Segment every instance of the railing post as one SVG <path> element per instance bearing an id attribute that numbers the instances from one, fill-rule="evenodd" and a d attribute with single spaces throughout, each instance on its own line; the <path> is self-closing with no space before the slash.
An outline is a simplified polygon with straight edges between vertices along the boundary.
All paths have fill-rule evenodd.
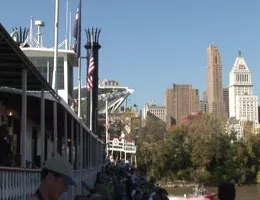
<path id="1" fill-rule="evenodd" d="M 72 116 L 71 121 L 71 131 L 70 129 L 71 133 L 71 163 L 74 170 L 74 163 L 75 159 L 74 154 L 74 120 Z"/>
<path id="2" fill-rule="evenodd" d="M 57 154 L 57 103 L 55 99 L 53 102 L 53 155 Z"/>
<path id="3" fill-rule="evenodd" d="M 83 133 L 82 120 L 80 120 L 80 125 L 79 123 L 80 127 L 80 191 L 82 195 L 82 188 L 81 186 L 82 178 L 83 162 Z"/>
<path id="4" fill-rule="evenodd" d="M 71 157 L 71 162 L 73 170 L 74 170 L 74 163 L 75 159 L 74 154 L 74 120 L 72 116 L 71 118 L 71 122 L 70 120 L 71 125 L 70 129 L 71 127 L 70 133 L 71 131 L 71 143 L 70 147 Z M 74 195 L 75 189 L 73 186 L 71 189 L 72 198 L 74 198 Z"/>
<path id="5" fill-rule="evenodd" d="M 44 88 L 42 88 L 41 91 L 41 127 L 40 125 L 41 131 L 41 138 L 40 142 L 41 146 L 41 166 L 42 168 L 45 161 L 45 101 L 44 92 Z"/>
<path id="6" fill-rule="evenodd" d="M 27 157 L 26 150 L 26 145 L 27 127 L 27 71 L 28 70 L 24 69 L 22 71 L 22 107 L 21 124 L 21 138 L 20 142 L 21 154 L 21 163 L 22 167 L 26 168 L 26 161 Z"/>

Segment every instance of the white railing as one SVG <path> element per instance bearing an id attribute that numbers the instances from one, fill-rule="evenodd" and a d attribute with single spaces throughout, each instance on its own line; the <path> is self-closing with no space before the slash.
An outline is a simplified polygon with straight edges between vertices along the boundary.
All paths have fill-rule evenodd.
<path id="1" fill-rule="evenodd" d="M 1 200 L 5 200 L 14 199 L 21 200 L 26 199 L 33 194 L 36 190 L 40 183 L 40 172 L 39 170 L 29 169 L 18 168 L 0 167 L 0 194 Z"/>
<path id="2" fill-rule="evenodd" d="M 36 191 L 40 184 L 40 170 L 30 169 L 18 168 L 0 167 L 0 200 L 25 200 L 29 197 Z M 100 167 L 96 167 L 94 168 L 81 170 L 74 170 L 74 178 L 77 184 L 77 187 L 69 187 L 68 192 L 61 198 L 70 200 L 75 198 L 73 197 L 78 194 L 84 194 L 88 192 L 81 188 L 81 181 L 85 182 L 91 187 L 93 187 L 95 182 L 97 173 L 100 169 Z"/>
<path id="3" fill-rule="evenodd" d="M 115 138 L 111 140 L 108 140 L 108 150 L 113 151 L 123 151 L 121 152 L 131 153 L 135 154 L 136 152 L 136 146 L 134 142 L 130 142 L 125 140 L 120 140 L 117 138 Z"/>

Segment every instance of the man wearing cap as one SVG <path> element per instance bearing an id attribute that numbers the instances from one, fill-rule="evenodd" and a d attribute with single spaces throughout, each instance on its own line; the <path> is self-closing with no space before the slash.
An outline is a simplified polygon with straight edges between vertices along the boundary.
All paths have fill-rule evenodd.
<path id="1" fill-rule="evenodd" d="M 67 162 L 64 158 L 59 155 L 55 155 L 46 161 L 41 172 L 41 183 L 35 194 L 29 199 L 32 200 L 58 200 L 63 193 L 67 191 L 67 189 L 68 185 L 72 185 L 76 186 L 76 184 L 74 180 L 73 179 L 73 173 L 72 168 L 69 162 Z"/>

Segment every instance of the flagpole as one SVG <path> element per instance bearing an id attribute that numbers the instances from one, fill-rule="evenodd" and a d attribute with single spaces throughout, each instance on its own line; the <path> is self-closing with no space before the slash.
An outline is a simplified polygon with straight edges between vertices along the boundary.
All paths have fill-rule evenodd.
<path id="1" fill-rule="evenodd" d="M 69 28 L 68 43 L 68 49 L 71 50 L 72 34 L 71 35 L 72 27 L 72 14 L 70 10 L 69 12 Z"/>
<path id="2" fill-rule="evenodd" d="M 81 59 L 79 56 L 78 61 L 78 118 L 81 118 Z"/>
<path id="3" fill-rule="evenodd" d="M 57 89 L 56 80 L 57 63 L 58 47 L 58 34 L 59 18 L 59 0 L 56 0 L 55 3 L 55 25 L 54 42 L 54 61 L 53 76 L 52 83 L 52 87 L 55 91 Z"/>
<path id="4" fill-rule="evenodd" d="M 92 95 L 92 88 L 90 91 L 90 130 L 92 131 L 93 130 L 92 127 L 92 118 L 93 108 Z"/>
<path id="5" fill-rule="evenodd" d="M 66 26 L 65 40 L 65 49 L 68 50 L 68 28 L 69 28 L 68 24 L 69 18 L 68 20 L 69 16 L 69 0 L 67 0 L 66 7 L 66 21 L 65 28 Z"/>
<path id="6" fill-rule="evenodd" d="M 93 94 L 93 85 L 92 87 L 90 91 L 90 128 L 91 132 L 93 129 L 92 125 L 93 117 L 93 96 L 92 98 Z M 91 58 L 93 55 L 93 38 L 91 34 Z M 93 84 L 93 80 L 92 79 L 92 84 Z"/>
<path id="7" fill-rule="evenodd" d="M 108 122 L 109 124 L 108 117 L 108 101 L 106 98 L 106 137 L 105 141 L 106 147 L 106 154 L 108 157 Z"/>
<path id="8" fill-rule="evenodd" d="M 73 34 L 76 40 L 76 48 L 75 50 L 77 54 L 78 64 L 78 109 L 77 107 L 78 113 L 78 118 L 81 119 L 81 3 L 82 5 L 81 0 L 79 0 L 79 4 L 77 10 L 76 17 L 76 21 L 75 25 L 74 32 Z"/>

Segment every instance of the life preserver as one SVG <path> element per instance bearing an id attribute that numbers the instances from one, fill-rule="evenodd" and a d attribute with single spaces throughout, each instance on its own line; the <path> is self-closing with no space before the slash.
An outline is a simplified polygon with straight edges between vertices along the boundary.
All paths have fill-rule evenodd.
<path id="1" fill-rule="evenodd" d="M 114 138 L 113 141 L 113 145 L 119 145 L 119 140 L 116 138 Z"/>

